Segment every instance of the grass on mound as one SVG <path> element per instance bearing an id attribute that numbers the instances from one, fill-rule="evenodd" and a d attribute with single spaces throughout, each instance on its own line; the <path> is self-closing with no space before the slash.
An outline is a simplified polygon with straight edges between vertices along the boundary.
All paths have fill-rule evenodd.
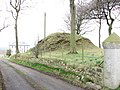
<path id="1" fill-rule="evenodd" d="M 52 51 L 57 50 L 62 48 L 66 50 L 69 50 L 70 46 L 70 33 L 63 33 L 57 32 L 59 33 L 54 33 L 48 36 L 44 39 L 40 40 L 36 46 L 38 48 L 39 48 L 40 51 L 44 51 L 42 50 L 47 51 L 49 52 L 51 50 Z M 84 48 L 88 48 L 89 50 L 89 48 L 93 49 L 94 48 L 99 48 L 95 46 L 88 38 L 82 37 L 78 35 L 75 36 L 76 41 L 76 45 L 77 49 L 81 48 L 83 42 Z M 36 49 L 34 48 L 32 49 L 30 50 L 32 50 Z"/>

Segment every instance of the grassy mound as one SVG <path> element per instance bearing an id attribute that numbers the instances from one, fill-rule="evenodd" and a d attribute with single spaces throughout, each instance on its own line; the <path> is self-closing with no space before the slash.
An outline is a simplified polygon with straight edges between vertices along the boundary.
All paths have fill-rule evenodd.
<path id="1" fill-rule="evenodd" d="M 70 34 L 68 33 L 54 33 L 50 35 L 44 39 L 43 39 L 39 41 L 37 46 L 38 46 L 40 50 L 44 50 L 47 51 L 52 50 L 52 51 L 56 50 L 61 49 L 61 47 L 64 49 L 69 49 L 70 47 Z M 88 39 L 83 37 L 76 35 L 76 45 L 77 49 L 81 48 L 82 46 L 82 42 L 84 44 L 84 48 L 91 48 L 89 49 L 94 48 L 98 48 Z M 81 39 L 83 38 L 83 40 Z"/>

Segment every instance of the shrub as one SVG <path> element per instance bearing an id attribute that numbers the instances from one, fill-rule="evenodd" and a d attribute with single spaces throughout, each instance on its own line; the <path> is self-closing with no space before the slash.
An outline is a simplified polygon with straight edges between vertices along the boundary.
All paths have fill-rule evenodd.
<path id="1" fill-rule="evenodd" d="M 11 56 L 11 50 L 9 48 L 6 53 L 6 54 L 8 57 Z"/>

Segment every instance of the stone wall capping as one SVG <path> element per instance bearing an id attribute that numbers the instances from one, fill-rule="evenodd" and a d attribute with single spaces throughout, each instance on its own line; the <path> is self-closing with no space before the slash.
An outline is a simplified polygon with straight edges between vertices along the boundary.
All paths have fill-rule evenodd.
<path id="1" fill-rule="evenodd" d="M 115 32 L 111 34 L 108 38 L 104 40 L 102 44 L 103 44 L 103 48 L 106 49 L 120 49 L 120 38 Z"/>

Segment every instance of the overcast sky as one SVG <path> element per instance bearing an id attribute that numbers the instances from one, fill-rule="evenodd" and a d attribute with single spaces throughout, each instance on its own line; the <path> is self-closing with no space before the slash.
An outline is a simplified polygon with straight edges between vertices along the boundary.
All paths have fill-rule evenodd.
<path id="1" fill-rule="evenodd" d="M 44 12 L 46 12 L 47 16 L 47 25 L 46 31 L 47 29 L 47 35 L 51 34 L 52 33 L 61 31 L 64 27 L 64 20 L 65 14 L 68 10 L 69 6 L 68 2 L 65 0 L 53 0 L 55 1 L 47 0 L 35 0 L 35 2 L 31 4 L 30 3 L 31 7 L 26 10 L 22 11 L 22 14 L 20 14 L 18 26 L 18 30 L 19 40 L 21 42 L 25 42 L 33 46 L 39 34 L 39 38 L 42 39 L 44 34 L 43 29 L 44 31 Z M 15 37 L 14 26 L 10 26 L 10 27 L 6 29 L 1 32 L 0 33 L 0 38 L 1 44 L 0 42 L 0 47 L 8 47 L 9 43 L 11 43 L 15 41 Z M 12 16 L 10 14 L 9 16 L 7 15 L 3 13 L 6 13 L 7 12 L 3 11 L 1 13 L 1 20 L 6 17 Z M 4 9 L 5 11 L 5 0 L 1 1 L 1 9 Z M 6 23 L 10 22 L 11 23 L 13 19 L 11 18 L 6 20 Z M 1 22 L 0 23 L 1 28 L 2 26 L 3 21 Z M 7 13 L 8 14 L 8 11 Z"/>
<path id="2" fill-rule="evenodd" d="M 44 34 L 44 12 L 46 12 L 47 16 L 47 23 L 46 27 L 47 25 L 46 31 L 47 29 L 47 35 L 48 35 L 55 32 L 61 32 L 66 31 L 64 20 L 65 18 L 65 14 L 69 12 L 69 0 L 32 0 L 35 2 L 30 3 L 31 7 L 26 10 L 22 11 L 22 14 L 20 14 L 18 26 L 19 43 L 20 42 L 25 42 L 31 45 L 31 47 L 33 47 L 39 36 L 39 39 L 42 39 Z M 11 43 L 15 42 L 15 35 L 14 26 L 10 26 L 10 27 L 6 29 L 1 32 L 0 33 L 0 47 L 6 47 L 8 48 L 9 43 Z M 86 34 L 85 37 L 88 37 L 96 46 L 98 43 L 98 31 L 96 30 L 91 33 Z M 4 11 L 2 11 L 0 15 L 0 21 L 1 19 L 0 25 L 1 27 L 5 17 L 11 17 L 11 14 L 8 15 L 8 12 Z M 5 10 L 5 0 L 2 0 L 0 2 L 0 8 Z M 107 26 L 106 26 L 102 28 L 102 33 L 107 33 Z M 12 18 L 8 18 L 6 21 L 6 23 L 8 23 L 12 24 Z M 108 36 L 107 34 L 103 34 L 102 37 L 102 41 Z M 119 31 L 117 30 L 113 30 L 116 32 L 120 35 Z M 92 26 L 94 25 L 93 23 Z M 95 28 L 94 26 L 93 28 Z M 9 0 L 6 0 L 7 1 Z"/>

